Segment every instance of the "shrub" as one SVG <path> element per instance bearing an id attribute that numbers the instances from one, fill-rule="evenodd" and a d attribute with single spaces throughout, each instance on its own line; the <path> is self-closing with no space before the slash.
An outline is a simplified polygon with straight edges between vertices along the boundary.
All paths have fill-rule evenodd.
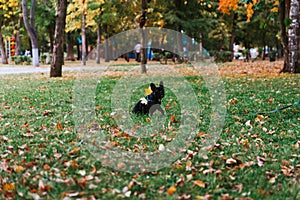
<path id="1" fill-rule="evenodd" d="M 26 63 L 24 64 L 30 65 L 31 61 L 31 57 L 27 56 L 12 56 L 11 59 L 16 65 L 22 64 Z"/>
<path id="2" fill-rule="evenodd" d="M 215 60 L 215 62 L 220 63 L 224 62 L 228 62 L 232 61 L 232 52 L 230 51 L 215 51 L 211 52 Z"/>
<path id="3" fill-rule="evenodd" d="M 40 56 L 40 60 L 44 65 L 46 62 L 47 55 L 42 55 Z"/>

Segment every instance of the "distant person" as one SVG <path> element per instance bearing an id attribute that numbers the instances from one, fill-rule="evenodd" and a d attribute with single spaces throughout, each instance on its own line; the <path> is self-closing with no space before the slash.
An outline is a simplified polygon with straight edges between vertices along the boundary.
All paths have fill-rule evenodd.
<path id="1" fill-rule="evenodd" d="M 135 46 L 134 48 L 136 56 L 136 61 L 139 62 L 141 61 L 141 47 L 142 47 L 140 43 L 138 42 Z"/>
<path id="2" fill-rule="evenodd" d="M 28 49 L 26 50 L 24 55 L 30 57 L 31 55 L 31 53 Z"/>

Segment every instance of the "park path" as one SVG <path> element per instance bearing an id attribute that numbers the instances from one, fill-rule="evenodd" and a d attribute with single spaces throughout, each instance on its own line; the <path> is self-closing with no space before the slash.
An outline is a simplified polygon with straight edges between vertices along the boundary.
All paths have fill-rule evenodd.
<path id="1" fill-rule="evenodd" d="M 22 67 L 12 66 L 10 67 L 0 67 L 0 75 L 12 74 L 16 74 L 33 73 L 50 73 L 50 67 Z M 76 67 L 63 67 L 62 70 L 65 71 L 76 71 L 92 69 L 94 68 L 95 70 L 95 67 L 90 67 L 88 66 L 84 67 L 78 66 L 74 66 Z"/>

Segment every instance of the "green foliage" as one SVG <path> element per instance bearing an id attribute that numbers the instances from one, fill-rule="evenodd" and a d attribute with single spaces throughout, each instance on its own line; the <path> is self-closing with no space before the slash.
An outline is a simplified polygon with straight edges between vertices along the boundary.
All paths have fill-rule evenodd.
<path id="1" fill-rule="evenodd" d="M 31 63 L 31 57 L 27 56 L 12 56 L 11 59 L 16 65 L 23 64 L 30 65 Z"/>
<path id="2" fill-rule="evenodd" d="M 232 52 L 228 51 L 214 51 L 210 52 L 214 58 L 215 60 L 215 62 L 219 63 L 228 62 L 232 60 Z"/>

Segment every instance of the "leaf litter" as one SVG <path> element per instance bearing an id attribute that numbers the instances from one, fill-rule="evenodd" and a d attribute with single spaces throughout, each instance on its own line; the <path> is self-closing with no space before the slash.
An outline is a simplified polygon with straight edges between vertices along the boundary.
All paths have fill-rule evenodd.
<path id="1" fill-rule="evenodd" d="M 227 118 L 222 134 L 215 145 L 208 148 L 207 154 L 200 157 L 196 154 L 202 149 L 202 141 L 211 136 L 205 127 L 205 122 L 209 120 L 209 105 L 200 105 L 203 110 L 199 120 L 202 127 L 192 143 L 185 149 L 186 155 L 171 165 L 157 172 L 136 174 L 118 172 L 102 166 L 100 162 L 94 160 L 85 149 L 80 147 L 80 139 L 73 131 L 72 113 L 70 91 L 74 80 L 73 76 L 52 80 L 42 75 L 37 77 L 26 76 L 17 79 L 8 77 L 9 81 L 4 84 L 0 112 L 1 131 L 0 136 L 1 151 L 0 160 L 0 197 L 7 199 L 21 198 L 42 199 L 56 198 L 71 199 L 132 198 L 148 199 L 153 198 L 166 198 L 171 197 L 181 199 L 231 199 L 235 198 L 244 199 L 259 199 L 268 197 L 297 196 L 297 189 L 299 184 L 300 158 L 299 125 L 299 107 L 268 115 L 249 116 L 245 115 Z M 232 66 L 221 66 L 221 73 L 225 81 L 227 93 L 227 110 L 230 115 L 246 114 L 280 107 L 299 99 L 299 77 L 291 75 L 278 75 L 276 65 L 270 74 L 271 66 L 267 64 L 259 69 L 251 63 L 244 69 L 236 65 Z M 162 131 L 154 134 L 148 139 L 130 137 L 117 128 L 112 118 L 107 102 L 101 101 L 96 109 L 101 119 L 101 127 L 105 128 L 115 146 L 132 151 L 166 151 L 166 146 L 176 135 L 172 135 L 180 123 L 177 117 L 179 113 L 173 113 L 169 116 L 167 125 L 169 132 Z M 199 77 L 188 74 L 187 78 L 195 90 L 200 92 L 199 102 L 207 101 L 206 91 L 203 91 Z M 176 104 L 166 101 L 164 105 L 169 112 L 177 111 Z M 103 81 L 109 85 L 113 85 L 116 80 L 108 78 Z M 136 119 L 143 123 L 150 123 L 145 119 Z"/>

